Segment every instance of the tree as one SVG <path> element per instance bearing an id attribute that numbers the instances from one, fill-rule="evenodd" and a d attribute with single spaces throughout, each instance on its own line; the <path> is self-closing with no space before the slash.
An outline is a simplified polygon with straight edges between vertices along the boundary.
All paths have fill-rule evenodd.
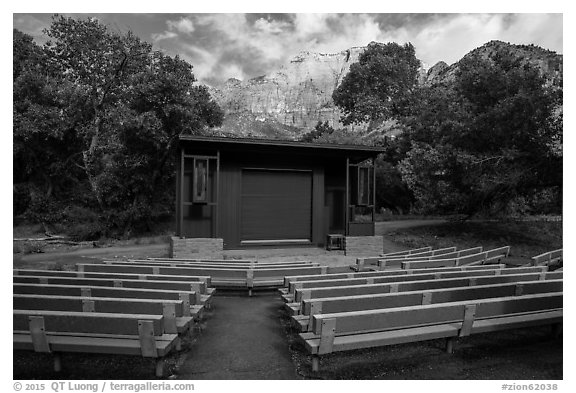
<path id="1" fill-rule="evenodd" d="M 519 198 L 528 198 L 538 192 L 552 188 L 558 193 L 562 186 L 561 115 L 562 95 L 559 89 L 546 83 L 540 72 L 509 50 L 500 50 L 490 57 L 468 56 L 461 60 L 454 84 L 422 87 L 403 121 L 407 125 L 412 146 L 401 166 L 404 179 L 414 193 L 421 210 L 472 215 L 481 211 L 501 210 Z"/>
<path id="2" fill-rule="evenodd" d="M 385 120 L 397 118 L 401 114 L 410 101 L 410 97 L 416 86 L 420 61 L 416 58 L 414 47 L 409 43 L 402 46 L 395 43 L 384 44 L 372 42 L 360 56 L 358 62 L 351 65 L 350 70 L 333 94 L 334 103 L 342 110 L 344 115 L 341 121 L 345 125 L 364 123 L 379 123 Z"/>
<path id="3" fill-rule="evenodd" d="M 171 158 L 178 135 L 202 133 L 204 129 L 221 124 L 223 113 L 209 95 L 205 87 L 196 85 L 191 65 L 179 58 L 164 55 L 131 33 L 112 32 L 94 19 L 78 20 L 55 15 L 52 25 L 45 31 L 50 40 L 41 50 L 43 67 L 36 62 L 34 67 L 42 67 L 42 72 L 26 72 L 33 57 L 20 54 L 39 52 L 32 41 L 15 34 L 15 48 L 30 46 L 30 50 L 19 50 L 15 60 L 19 74 L 14 81 L 15 121 L 15 160 L 27 165 L 34 162 L 30 157 L 37 157 L 37 168 L 51 161 L 56 167 L 70 172 L 64 178 L 85 186 L 83 200 L 75 202 L 98 213 L 107 233 L 129 234 L 135 230 L 146 230 L 154 216 L 169 213 L 172 201 L 173 165 Z M 30 167 L 26 180 L 37 183 L 31 176 L 35 171 Z M 50 138 L 55 141 L 54 145 L 41 143 Z M 30 145 L 31 137 L 38 138 L 37 143 Z M 65 196 L 49 194 L 52 199 Z"/>

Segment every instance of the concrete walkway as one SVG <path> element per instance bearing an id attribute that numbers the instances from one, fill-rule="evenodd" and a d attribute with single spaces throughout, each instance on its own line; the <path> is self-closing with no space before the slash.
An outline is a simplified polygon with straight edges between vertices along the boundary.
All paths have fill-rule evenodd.
<path id="1" fill-rule="evenodd" d="M 267 292 L 255 292 L 251 298 L 244 294 L 223 295 L 215 296 L 213 300 L 213 310 L 207 319 L 205 328 L 191 348 L 186 359 L 177 372 L 177 379 L 196 380 L 252 380 L 297 379 L 298 377 L 291 359 L 287 340 L 280 322 L 280 316 L 282 303 L 277 293 Z"/>

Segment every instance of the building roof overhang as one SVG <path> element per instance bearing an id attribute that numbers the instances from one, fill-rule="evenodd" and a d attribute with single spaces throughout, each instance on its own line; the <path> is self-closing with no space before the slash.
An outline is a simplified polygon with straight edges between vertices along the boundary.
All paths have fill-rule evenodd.
<path id="1" fill-rule="evenodd" d="M 384 151 L 384 147 L 358 145 L 313 143 L 285 140 L 274 140 L 264 139 L 203 136 L 180 135 L 179 140 L 181 147 L 190 147 L 201 150 L 206 149 L 224 151 L 235 151 L 269 153 L 281 153 L 303 155 L 311 155 L 327 157 L 347 157 L 356 160 L 361 160 L 375 157 Z"/>

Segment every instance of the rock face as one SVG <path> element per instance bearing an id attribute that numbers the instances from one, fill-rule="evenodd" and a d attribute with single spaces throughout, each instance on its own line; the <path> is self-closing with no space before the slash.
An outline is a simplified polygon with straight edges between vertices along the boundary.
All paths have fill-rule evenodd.
<path id="1" fill-rule="evenodd" d="M 281 124 L 292 129 L 295 135 L 314 128 L 318 121 L 327 122 L 335 128 L 339 128 L 340 113 L 332 101 L 332 93 L 348 72 L 351 64 L 357 61 L 364 47 L 359 47 L 333 54 L 327 54 L 304 52 L 292 59 L 289 63 L 270 75 L 254 78 L 244 82 L 231 78 L 220 88 L 211 88 L 211 94 L 225 112 L 227 117 L 238 118 L 251 118 L 255 121 L 265 124 Z M 227 125 L 225 120 L 224 128 L 240 125 L 236 122 Z"/>
<path id="2" fill-rule="evenodd" d="M 551 51 L 532 45 L 516 45 L 495 40 L 487 43 L 480 47 L 473 50 L 464 56 L 462 60 L 473 56 L 488 60 L 494 59 L 500 53 L 504 51 L 509 51 L 522 61 L 523 64 L 528 64 L 540 70 L 540 72 L 546 79 L 548 84 L 557 84 L 561 83 L 563 72 L 563 56 Z M 449 66 L 445 63 L 441 61 L 429 69 L 424 84 L 430 85 L 437 83 L 452 83 L 461 62 L 457 62 Z"/>
<path id="3" fill-rule="evenodd" d="M 329 54 L 302 52 L 274 73 L 244 81 L 230 79 L 220 88 L 210 88 L 211 95 L 225 112 L 224 124 L 217 132 L 221 134 L 231 134 L 242 137 L 262 137 L 278 139 L 295 139 L 304 133 L 313 129 L 319 121 L 328 123 L 335 128 L 342 128 L 339 122 L 341 114 L 332 101 L 332 92 L 342 81 L 353 63 L 357 62 L 365 47 L 356 47 L 337 53 Z M 498 41 L 492 41 L 474 50 L 465 56 L 479 55 L 488 59 L 505 49 L 513 51 L 527 62 L 538 67 L 551 83 L 556 83 L 562 77 L 562 55 L 531 45 L 514 45 Z M 418 82 L 425 85 L 453 82 L 459 66 L 458 62 L 449 66 L 443 62 L 439 62 L 428 70 L 421 69 Z M 367 126 L 356 126 L 357 131 L 366 130 Z"/>

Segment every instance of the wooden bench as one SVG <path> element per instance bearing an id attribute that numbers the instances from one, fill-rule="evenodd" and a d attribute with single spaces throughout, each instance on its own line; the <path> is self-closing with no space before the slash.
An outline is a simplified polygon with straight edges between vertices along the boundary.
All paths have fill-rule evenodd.
<path id="1" fill-rule="evenodd" d="M 304 276 L 286 277 L 284 282 L 285 288 L 281 288 L 281 293 L 282 297 L 285 301 L 290 302 L 294 300 L 294 293 L 296 288 L 312 287 L 314 285 L 302 284 L 299 283 L 311 283 L 321 281 L 338 280 L 342 280 L 360 278 L 370 278 L 413 275 L 456 272 L 492 270 L 505 268 L 505 265 L 491 265 L 469 266 L 445 267 L 425 269 L 394 270 L 363 272 L 340 274 L 332 274 L 320 275 Z M 429 277 L 438 277 L 435 275 Z"/>
<path id="2" fill-rule="evenodd" d="M 557 250 L 551 251 L 532 257 L 531 260 L 533 266 L 549 265 L 563 260 L 563 249 L 559 249 Z"/>
<path id="3" fill-rule="evenodd" d="M 547 271 L 547 267 L 522 267 L 520 268 L 494 269 L 471 270 L 444 272 L 397 275 L 387 275 L 378 277 L 351 279 L 310 281 L 302 282 L 296 282 L 294 301 L 299 302 L 316 291 L 320 291 L 324 288 L 329 288 L 367 286 L 376 286 L 382 284 L 421 281 L 461 278 L 467 279 L 477 277 L 507 275 L 530 274 L 542 274 Z"/>
<path id="4" fill-rule="evenodd" d="M 388 280 L 382 283 L 339 286 L 296 289 L 295 303 L 288 305 L 294 305 L 300 307 L 302 300 L 320 298 L 384 293 L 409 291 L 425 289 L 433 289 L 473 285 L 485 285 L 510 282 L 529 281 L 556 279 L 562 278 L 562 273 L 541 271 L 541 272 L 515 274 L 481 275 L 462 275 L 458 277 L 417 279 L 412 281 L 403 280 L 399 281 Z M 501 269 L 504 271 L 513 269 Z"/>
<path id="5" fill-rule="evenodd" d="M 402 262 L 413 261 L 424 261 L 444 259 L 454 259 L 472 255 L 480 254 L 483 250 L 482 246 L 456 251 L 441 253 L 425 256 L 420 256 L 414 257 L 410 256 L 394 258 L 380 258 L 377 263 L 378 270 L 382 270 L 386 268 L 400 268 Z"/>
<path id="6" fill-rule="evenodd" d="M 402 261 L 414 261 L 440 259 L 456 258 L 482 252 L 482 246 L 456 251 L 456 247 L 451 247 L 442 249 L 430 250 L 422 252 L 404 255 L 393 255 L 395 256 L 382 255 L 377 257 L 357 258 L 355 269 L 352 270 L 360 271 L 376 269 L 381 270 L 385 267 L 388 268 L 399 268 Z"/>
<path id="7" fill-rule="evenodd" d="M 289 315 L 295 315 L 300 313 L 302 299 L 322 297 L 335 297 L 362 294 L 364 290 L 368 294 L 413 290 L 418 282 L 422 282 L 420 289 L 475 285 L 475 277 L 485 278 L 486 277 L 533 274 L 533 281 L 547 273 L 547 267 L 521 267 L 519 268 L 467 270 L 406 275 L 388 275 L 374 278 L 367 282 L 346 280 L 327 280 L 320 282 L 309 281 L 298 287 L 294 287 L 294 294 L 289 294 L 282 296 L 286 300 L 285 309 Z M 329 288 L 331 295 L 322 295 L 322 288 Z M 398 285 L 402 283 L 412 283 L 412 285 Z M 390 287 L 386 284 L 396 284 Z"/>
<path id="8" fill-rule="evenodd" d="M 223 263 L 227 264 L 236 263 L 245 263 L 250 264 L 254 263 L 255 264 L 259 262 L 255 259 L 220 259 L 198 258 L 181 258 L 159 257 L 149 257 L 145 259 L 128 259 L 134 261 L 138 260 L 157 261 L 170 261 L 193 262 L 198 262 L 219 263 Z"/>
<path id="9" fill-rule="evenodd" d="M 13 294 L 13 310 L 40 310 L 108 313 L 154 315 L 164 315 L 164 325 L 166 333 L 175 334 L 183 334 L 191 331 L 191 326 L 194 320 L 190 313 L 190 307 L 181 300 L 108 298 L 100 297 L 85 297 L 26 294 Z"/>
<path id="10" fill-rule="evenodd" d="M 455 251 L 456 247 L 452 247 L 441 249 L 432 250 L 431 247 L 427 247 L 423 249 L 413 250 L 415 251 L 409 254 L 400 254 L 396 255 L 386 254 L 381 254 L 375 257 L 369 257 L 357 258 L 355 266 L 351 266 L 351 269 L 359 272 L 363 271 L 368 270 L 373 266 L 377 265 L 379 260 L 384 259 L 388 259 L 392 260 L 408 258 L 414 259 L 419 258 L 425 258 L 434 255 L 440 255 L 445 253 L 449 253 Z"/>
<path id="11" fill-rule="evenodd" d="M 195 304 L 202 304 L 208 307 L 211 301 L 212 295 L 202 295 L 202 291 L 207 291 L 201 288 L 206 286 L 203 282 L 178 281 L 156 280 L 136 280 L 124 279 L 102 278 L 85 278 L 57 276 L 31 276 L 17 275 L 12 277 L 14 283 L 46 284 L 66 285 L 95 286 L 148 289 L 171 290 L 183 292 L 189 292 L 193 298 Z"/>
<path id="12" fill-rule="evenodd" d="M 429 251 L 433 248 L 430 246 L 420 248 L 394 252 L 379 254 L 384 257 L 389 257 L 407 255 L 414 254 Z"/>
<path id="13" fill-rule="evenodd" d="M 311 327 L 309 323 L 312 315 L 390 308 L 452 302 L 477 299 L 484 299 L 496 297 L 517 296 L 551 292 L 563 292 L 563 280 L 559 280 L 546 280 L 470 286 L 434 289 L 428 289 L 413 291 L 391 293 L 312 299 L 303 301 L 301 309 L 302 313 L 292 317 L 295 325 L 300 327 L 301 331 L 307 331 Z"/>
<path id="14" fill-rule="evenodd" d="M 54 371 L 60 371 L 62 366 L 60 356 L 61 352 L 72 352 L 131 355 L 139 356 L 156 359 L 156 376 L 163 377 L 164 358 L 171 350 L 179 345 L 180 340 L 177 334 L 170 334 L 166 333 L 164 316 L 160 315 L 152 315 L 56 311 L 36 310 L 13 310 L 13 350 L 29 350 L 37 352 L 54 354 Z"/>
<path id="15" fill-rule="evenodd" d="M 191 262 L 167 261 L 132 260 L 123 261 L 119 260 L 105 260 L 101 263 L 120 265 L 131 265 L 156 266 L 181 267 L 212 268 L 237 269 L 246 269 L 251 268 L 255 269 L 266 268 L 302 267 L 315 266 L 319 266 L 319 262 L 305 261 L 281 262 L 252 264 L 248 263 L 235 263 L 229 264 L 221 263 Z"/>
<path id="16" fill-rule="evenodd" d="M 306 274 L 319 274 L 327 272 L 327 267 L 323 266 L 294 266 L 275 268 L 242 268 L 238 269 L 187 267 L 155 266 L 128 264 L 77 264 L 78 270 L 82 272 L 107 272 L 141 274 L 168 275 L 176 276 L 181 275 L 209 275 L 213 286 L 247 288 L 251 296 L 253 287 L 275 287 L 283 284 L 285 275 Z"/>
<path id="17" fill-rule="evenodd" d="M 204 309 L 204 305 L 198 302 L 195 292 L 149 289 L 113 287 L 74 285 L 41 284 L 19 283 L 13 283 L 13 294 L 35 295 L 38 296 L 48 295 L 52 296 L 85 297 L 119 298 L 124 299 L 145 299 L 172 300 L 181 301 L 183 304 L 183 315 L 193 317 L 195 321 L 199 321 L 202 317 Z"/>
<path id="18" fill-rule="evenodd" d="M 321 355 L 342 351 L 437 339 L 447 339 L 446 349 L 450 354 L 453 350 L 455 338 L 493 331 L 540 325 L 560 325 L 562 321 L 562 313 L 563 301 L 561 292 L 541 294 L 468 300 L 456 302 L 382 309 L 313 315 L 311 332 L 299 334 L 307 350 L 312 356 L 312 369 L 318 372 Z"/>
<path id="19" fill-rule="evenodd" d="M 219 260 L 203 259 L 170 258 L 156 258 L 136 259 L 130 258 L 126 261 L 135 262 L 145 261 L 148 262 L 155 262 L 196 263 L 214 264 L 235 265 L 235 264 L 242 265 L 274 265 L 297 264 L 305 264 L 316 263 L 310 260 L 281 261 L 259 261 L 255 259 L 223 259 Z"/>
<path id="20" fill-rule="evenodd" d="M 399 274 L 397 275 L 439 272 L 461 271 L 468 270 L 488 270 L 500 268 L 505 268 L 504 264 L 495 265 L 462 266 L 431 268 L 398 270 L 376 271 L 359 272 L 331 273 L 315 275 L 285 276 L 284 285 L 287 291 L 281 293 L 287 293 L 291 283 L 302 281 L 326 280 L 335 279 L 353 278 L 366 277 L 374 277 L 391 274 Z"/>
<path id="21" fill-rule="evenodd" d="M 130 273 L 102 272 L 67 271 L 49 270 L 16 269 L 13 269 L 13 275 L 40 276 L 70 277 L 87 278 L 110 278 L 140 280 L 156 280 L 179 281 L 201 282 L 206 285 L 199 285 L 199 289 L 202 294 L 209 294 L 214 292 L 214 288 L 210 288 L 211 284 L 211 280 L 209 276 L 191 276 L 177 275 L 173 276 L 167 275 L 142 274 Z"/>
<path id="22" fill-rule="evenodd" d="M 503 258 L 507 258 L 511 247 L 508 246 L 479 253 L 456 258 L 428 260 L 424 261 L 402 261 L 400 265 L 401 269 L 409 269 L 433 267 L 465 266 L 471 266 L 490 263 L 500 263 Z M 386 260 L 381 261 L 384 266 L 386 265 Z"/>

